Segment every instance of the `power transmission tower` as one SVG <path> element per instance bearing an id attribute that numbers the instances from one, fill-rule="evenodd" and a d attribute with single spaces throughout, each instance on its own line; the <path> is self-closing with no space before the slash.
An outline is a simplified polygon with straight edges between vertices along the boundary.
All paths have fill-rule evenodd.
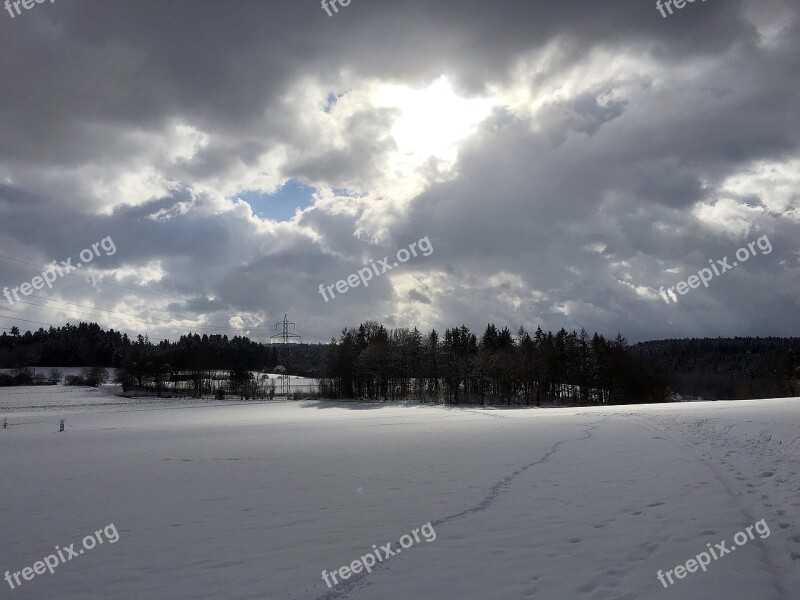
<path id="1" fill-rule="evenodd" d="M 301 343 L 301 336 L 291 332 L 296 329 L 296 323 L 288 321 L 288 316 L 285 314 L 283 320 L 275 325 L 276 330 L 280 329 L 279 333 L 270 336 L 271 343 L 285 349 L 291 344 L 297 343 Z M 280 389 L 280 395 L 288 395 L 290 392 L 290 376 L 284 366 L 280 365 L 275 369 L 279 373 Z M 278 341 L 271 341 L 274 339 Z"/>

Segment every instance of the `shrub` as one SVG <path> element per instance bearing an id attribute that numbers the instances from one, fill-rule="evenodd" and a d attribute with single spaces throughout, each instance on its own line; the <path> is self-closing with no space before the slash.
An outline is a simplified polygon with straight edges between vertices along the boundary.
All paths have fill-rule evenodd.
<path id="1" fill-rule="evenodd" d="M 85 385 L 93 387 L 98 387 L 108 381 L 109 377 L 108 371 L 104 368 L 100 367 L 93 367 L 91 368 L 84 368 L 82 371 L 82 378 L 85 382 Z"/>

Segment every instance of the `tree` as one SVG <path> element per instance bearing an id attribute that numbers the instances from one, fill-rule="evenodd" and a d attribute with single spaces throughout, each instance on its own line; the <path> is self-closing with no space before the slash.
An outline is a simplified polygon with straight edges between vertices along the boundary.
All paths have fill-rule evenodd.
<path id="1" fill-rule="evenodd" d="M 49 380 L 55 385 L 60 381 L 63 375 L 62 371 L 56 368 L 50 369 L 48 374 L 49 376 Z"/>
<path id="2" fill-rule="evenodd" d="M 239 395 L 241 399 L 250 398 L 252 393 L 252 386 L 249 385 L 253 379 L 253 374 L 243 366 L 239 365 L 230 372 L 229 377 L 229 386 L 230 392 L 234 395 Z"/>

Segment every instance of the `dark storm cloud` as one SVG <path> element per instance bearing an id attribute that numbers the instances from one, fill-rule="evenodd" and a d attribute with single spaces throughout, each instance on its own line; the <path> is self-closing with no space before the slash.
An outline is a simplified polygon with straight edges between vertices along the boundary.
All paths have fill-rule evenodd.
<path id="1" fill-rule="evenodd" d="M 74 138 L 91 145 L 92 132 L 75 130 L 76 123 L 150 129 L 180 113 L 212 130 L 233 128 L 244 132 L 297 75 L 351 68 L 358 74 L 386 78 L 428 79 L 448 72 L 474 87 L 503 76 L 506 66 L 523 52 L 563 36 L 571 41 L 576 56 L 599 44 L 626 46 L 637 41 L 653 44 L 668 61 L 708 52 L 718 52 L 754 34 L 737 16 L 741 1 L 708 2 L 664 24 L 649 2 L 607 2 L 601 6 L 584 0 L 507 2 L 451 1 L 365 2 L 330 20 L 315 2 L 244 0 L 232 3 L 207 0 L 154 1 L 86 0 L 43 7 L 14 19 L 3 18 L 0 49 L 3 90 L 0 101 L 7 119 L 3 124 L 4 153 L 18 159 L 44 158 L 56 148 L 68 149 Z"/>

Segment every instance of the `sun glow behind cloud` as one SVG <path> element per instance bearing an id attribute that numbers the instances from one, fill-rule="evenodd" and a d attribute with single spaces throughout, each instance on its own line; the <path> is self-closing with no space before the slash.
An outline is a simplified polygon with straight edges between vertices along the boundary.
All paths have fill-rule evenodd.
<path id="1" fill-rule="evenodd" d="M 381 85 L 372 98 L 375 107 L 399 109 L 401 116 L 396 120 L 391 133 L 398 145 L 399 165 L 416 166 L 434 157 L 451 164 L 456 160 L 459 144 L 475 131 L 476 126 L 489 115 L 493 107 L 497 104 L 495 100 L 483 98 L 463 98 L 457 95 L 447 77 L 441 77 L 426 88 L 416 89 L 401 85 Z"/>
<path id="2" fill-rule="evenodd" d="M 394 227 L 403 219 L 411 202 L 436 182 L 450 179 L 456 175 L 454 169 L 460 148 L 478 129 L 480 123 L 490 116 L 492 109 L 501 103 L 496 96 L 467 98 L 459 95 L 446 77 L 442 76 L 425 87 L 415 87 L 380 81 L 363 82 L 341 98 L 326 117 L 343 123 L 358 110 L 388 112 L 393 116 L 386 133 L 393 146 L 383 156 L 379 176 L 371 179 L 358 187 L 364 194 L 360 201 L 363 207 L 356 224 L 356 233 L 361 239 L 388 240 Z"/>

